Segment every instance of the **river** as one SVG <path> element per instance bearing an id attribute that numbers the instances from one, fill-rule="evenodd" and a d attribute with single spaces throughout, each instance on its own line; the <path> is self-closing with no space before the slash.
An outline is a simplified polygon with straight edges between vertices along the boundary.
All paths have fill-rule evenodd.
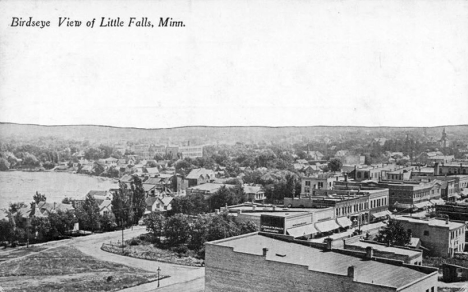
<path id="1" fill-rule="evenodd" d="M 28 204 L 33 201 L 33 196 L 37 191 L 46 196 L 48 202 L 61 202 L 66 197 L 78 198 L 83 197 L 91 190 L 108 190 L 111 188 L 116 188 L 117 184 L 112 179 L 99 177 L 95 177 L 79 174 L 75 174 L 63 172 L 33 172 L 9 171 L 7 172 L 0 172 L 0 209 L 4 208 L 8 208 L 10 202 L 24 202 Z"/>

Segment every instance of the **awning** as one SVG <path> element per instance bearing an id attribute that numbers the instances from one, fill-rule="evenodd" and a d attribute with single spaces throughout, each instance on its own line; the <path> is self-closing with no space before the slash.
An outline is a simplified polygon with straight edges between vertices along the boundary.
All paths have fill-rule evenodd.
<path id="1" fill-rule="evenodd" d="M 308 225 L 298 226 L 300 227 L 291 228 L 287 230 L 287 233 L 295 238 L 309 235 L 318 233 L 313 224 L 306 224 Z"/>
<path id="2" fill-rule="evenodd" d="M 444 205 L 445 203 L 446 202 L 442 199 L 439 199 L 435 200 L 430 200 L 431 203 L 435 205 Z"/>
<path id="3" fill-rule="evenodd" d="M 339 217 L 341 218 L 337 218 L 336 221 L 340 227 L 344 228 L 352 226 L 352 223 L 350 219 L 346 217 Z"/>
<path id="4" fill-rule="evenodd" d="M 433 206 L 432 205 L 429 201 L 424 201 L 426 202 L 415 203 L 414 206 L 415 207 L 419 209 L 423 209 L 422 208 Z"/>
<path id="5" fill-rule="evenodd" d="M 386 210 L 385 211 L 377 212 L 378 213 L 373 213 L 371 216 L 375 218 L 379 218 L 389 216 L 393 214 L 390 211 Z"/>
<path id="6" fill-rule="evenodd" d="M 315 227 L 318 231 L 322 233 L 331 231 L 337 229 L 341 228 L 340 227 L 335 221 L 336 220 L 326 220 L 328 221 L 319 222 L 315 223 Z"/>
<path id="7" fill-rule="evenodd" d="M 393 205 L 397 208 L 408 209 L 410 209 L 414 207 L 410 204 L 398 203 L 398 202 Z"/>

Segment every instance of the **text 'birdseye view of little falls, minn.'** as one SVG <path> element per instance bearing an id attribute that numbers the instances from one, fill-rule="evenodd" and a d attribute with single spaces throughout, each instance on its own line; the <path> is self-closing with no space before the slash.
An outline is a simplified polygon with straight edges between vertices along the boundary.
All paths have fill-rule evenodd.
<path id="1" fill-rule="evenodd" d="M 0 291 L 329 291 L 402 291 L 443 292 L 468 291 L 468 253 L 466 228 L 468 220 L 468 126 L 403 128 L 381 127 L 189 127 L 158 129 L 147 129 L 92 126 L 46 126 L 0 123 Z"/>

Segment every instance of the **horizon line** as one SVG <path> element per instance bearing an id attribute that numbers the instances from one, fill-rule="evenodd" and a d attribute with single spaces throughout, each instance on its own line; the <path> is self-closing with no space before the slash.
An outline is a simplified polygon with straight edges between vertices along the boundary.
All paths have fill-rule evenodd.
<path id="1" fill-rule="evenodd" d="M 273 126 L 251 125 L 247 126 L 239 125 L 221 126 L 199 125 L 194 125 L 178 126 L 162 128 L 152 128 L 129 126 L 115 126 L 109 125 L 87 124 L 61 124 L 50 125 L 29 123 L 6 122 L 0 121 L 0 124 L 27 126 L 52 127 L 103 127 L 119 129 L 151 130 L 166 130 L 188 128 L 269 128 L 273 129 L 288 128 L 316 128 L 320 127 L 331 128 L 370 128 L 368 129 L 377 128 L 393 128 L 397 129 L 414 128 L 418 129 L 431 128 L 454 127 L 464 127 L 468 126 L 468 124 L 445 125 L 429 126 L 366 126 L 344 125 L 320 125 L 298 126 Z"/>

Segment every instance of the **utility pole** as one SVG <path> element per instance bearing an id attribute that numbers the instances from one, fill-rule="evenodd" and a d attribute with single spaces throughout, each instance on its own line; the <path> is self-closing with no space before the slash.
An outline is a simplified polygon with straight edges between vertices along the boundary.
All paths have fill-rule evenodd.
<path id="1" fill-rule="evenodd" d="M 158 282 L 157 286 L 159 289 L 160 285 L 160 272 L 161 270 L 159 266 L 157 270 L 158 274 Z"/>
<path id="2" fill-rule="evenodd" d="M 124 253 L 124 229 L 123 218 L 121 218 L 122 232 L 122 244 L 121 242 L 122 246 L 121 244 L 122 252 L 122 256 Z"/>

